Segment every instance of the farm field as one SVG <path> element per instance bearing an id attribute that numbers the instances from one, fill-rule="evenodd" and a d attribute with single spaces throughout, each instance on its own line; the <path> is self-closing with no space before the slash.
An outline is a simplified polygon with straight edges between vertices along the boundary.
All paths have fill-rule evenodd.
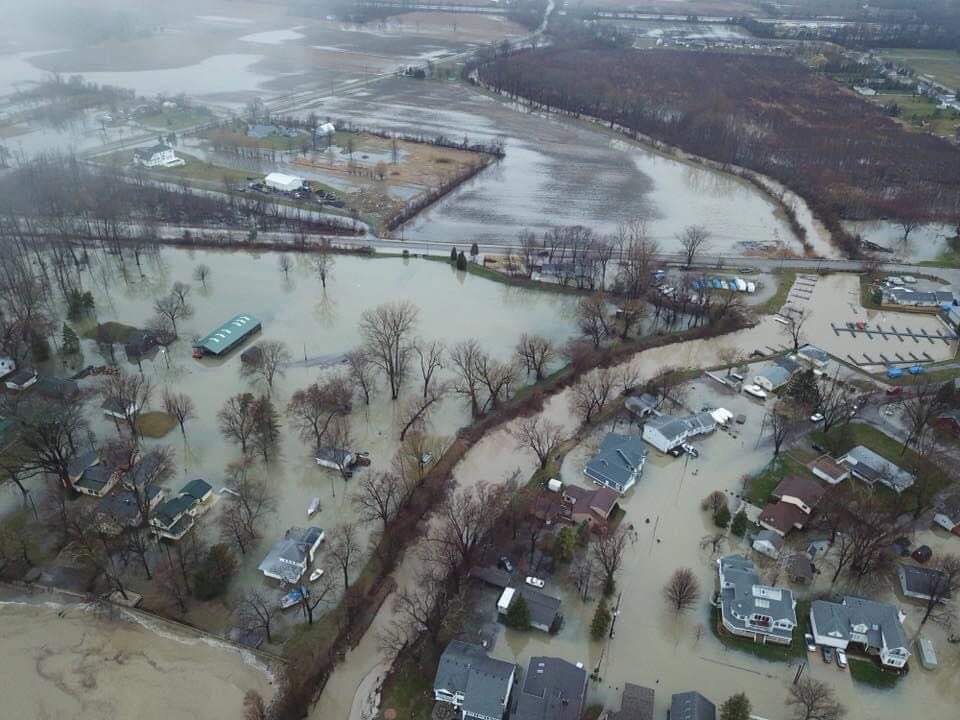
<path id="1" fill-rule="evenodd" d="M 910 66 L 919 74 L 932 76 L 935 81 L 956 89 L 960 89 L 960 52 L 949 50 L 919 49 L 905 48 L 884 50 L 880 51 L 880 55 L 886 59 Z"/>

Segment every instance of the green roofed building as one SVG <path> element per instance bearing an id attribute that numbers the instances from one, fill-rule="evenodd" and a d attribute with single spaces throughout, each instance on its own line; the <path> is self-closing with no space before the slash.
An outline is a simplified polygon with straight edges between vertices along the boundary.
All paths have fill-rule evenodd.
<path id="1" fill-rule="evenodd" d="M 193 356 L 198 358 L 207 355 L 222 356 L 236 347 L 247 338 L 261 329 L 261 322 L 253 316 L 248 314 L 240 314 L 235 316 L 204 337 L 194 342 L 193 347 Z"/>

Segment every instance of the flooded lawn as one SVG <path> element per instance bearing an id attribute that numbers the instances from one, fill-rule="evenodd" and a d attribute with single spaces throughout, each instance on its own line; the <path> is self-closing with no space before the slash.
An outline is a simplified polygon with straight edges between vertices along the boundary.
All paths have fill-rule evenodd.
<path id="1" fill-rule="evenodd" d="M 585 224 L 602 233 L 614 232 L 618 223 L 642 216 L 649 218 L 649 230 L 665 250 L 678 250 L 675 234 L 690 224 L 704 224 L 712 231 L 711 251 L 741 253 L 748 245 L 780 241 L 797 252 L 802 249 L 768 198 L 743 180 L 665 157 L 598 129 L 516 109 L 471 87 L 458 84 L 387 79 L 323 104 L 323 112 L 355 122 L 410 133 L 438 134 L 490 141 L 502 136 L 506 143 L 506 158 L 422 213 L 405 228 L 405 236 L 431 240 L 459 237 L 482 240 L 510 240 L 524 227 L 542 231 L 553 225 Z"/>
<path id="2" fill-rule="evenodd" d="M 86 720 L 135 717 L 145 720 L 185 720 L 189 718 L 241 717 L 244 693 L 253 689 L 269 700 L 272 694 L 271 679 L 258 665 L 235 650 L 160 628 L 154 631 L 128 620 L 99 618 L 80 605 L 24 604 L 0 601 L 0 649 L 4 657 L 4 716 L 24 718 L 68 718 Z"/>

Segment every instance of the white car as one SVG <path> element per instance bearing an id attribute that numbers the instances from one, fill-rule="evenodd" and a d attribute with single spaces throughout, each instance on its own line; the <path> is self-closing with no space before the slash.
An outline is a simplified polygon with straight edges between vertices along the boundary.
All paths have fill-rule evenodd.
<path id="1" fill-rule="evenodd" d="M 767 395 L 766 391 L 762 389 L 762 388 L 755 384 L 749 384 L 744 386 L 743 387 L 743 392 L 757 398 L 762 399 L 766 399 Z"/>
<path id="2" fill-rule="evenodd" d="M 913 276 L 909 275 L 905 275 L 901 278 L 904 283 L 909 284 L 913 284 L 917 283 L 917 278 Z"/>
<path id="3" fill-rule="evenodd" d="M 836 663 L 839 668 L 843 669 L 847 667 L 847 658 L 844 650 L 837 648 L 835 651 Z"/>
<path id="4" fill-rule="evenodd" d="M 824 420 L 824 416 L 821 412 L 817 412 L 810 416 L 810 421 L 814 423 L 818 423 Z"/>
<path id="5" fill-rule="evenodd" d="M 545 582 L 541 579 L 529 576 L 525 578 L 526 584 L 541 589 L 545 586 Z"/>

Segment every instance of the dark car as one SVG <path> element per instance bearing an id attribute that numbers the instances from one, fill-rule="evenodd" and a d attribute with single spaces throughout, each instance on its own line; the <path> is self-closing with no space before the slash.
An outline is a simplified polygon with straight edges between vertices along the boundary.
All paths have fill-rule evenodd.
<path id="1" fill-rule="evenodd" d="M 501 556 L 498 561 L 498 566 L 505 571 L 511 573 L 514 571 L 514 567 L 510 559 L 506 556 Z"/>
<path id="2" fill-rule="evenodd" d="M 915 561 L 922 564 L 927 562 L 932 556 L 932 549 L 927 545 L 923 545 L 914 550 L 911 556 Z"/>
<path id="3" fill-rule="evenodd" d="M 895 386 L 893 387 L 888 387 L 886 390 L 886 394 L 889 396 L 897 396 L 902 394 L 903 388 L 900 386 Z"/>
<path id="4" fill-rule="evenodd" d="M 834 652 L 833 648 L 825 645 L 821 647 L 822 656 L 825 663 L 830 664 L 833 662 Z"/>

